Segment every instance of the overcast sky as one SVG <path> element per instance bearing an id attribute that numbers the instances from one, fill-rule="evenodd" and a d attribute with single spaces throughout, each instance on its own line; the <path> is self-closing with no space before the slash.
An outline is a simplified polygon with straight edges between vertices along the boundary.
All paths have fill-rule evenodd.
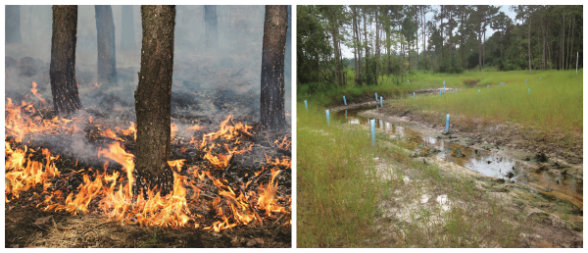
<path id="1" fill-rule="evenodd" d="M 516 13 L 511 9 L 512 5 L 501 5 L 500 7 L 500 11 L 505 13 L 508 17 L 510 17 L 513 22 L 514 23 L 518 23 L 515 18 L 516 18 Z M 353 51 L 349 48 L 343 44 L 341 48 L 344 59 L 345 58 L 353 58 Z M 486 38 L 489 38 L 494 32 L 494 30 L 488 26 L 486 34 Z M 427 15 L 427 21 L 433 19 L 433 14 L 434 13 L 430 12 Z M 440 6 L 436 5 L 432 7 L 438 10 Z M 419 36 L 419 41 L 423 41 L 422 40 Z M 420 33 L 419 31 L 419 35 L 420 37 Z M 418 49 L 421 50 L 423 49 Z"/>

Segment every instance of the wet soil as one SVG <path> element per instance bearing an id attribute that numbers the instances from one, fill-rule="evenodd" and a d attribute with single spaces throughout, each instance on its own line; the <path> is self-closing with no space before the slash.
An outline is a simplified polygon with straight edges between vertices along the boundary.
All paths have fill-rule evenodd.
<path id="1" fill-rule="evenodd" d="M 414 115 L 422 115 L 417 112 L 394 110 L 387 107 L 379 109 L 374 100 L 358 105 L 333 108 L 336 119 L 352 125 L 361 125 L 369 127 L 369 119 L 376 119 L 378 145 L 392 145 L 403 148 L 413 160 L 421 161 L 425 164 L 435 164 L 442 168 L 443 173 L 464 178 L 473 178 L 475 192 L 491 195 L 507 213 L 515 214 L 519 218 L 504 217 L 507 222 L 515 222 L 523 228 L 508 245 L 516 247 L 581 247 L 583 243 L 582 237 L 583 207 L 583 176 L 581 160 L 581 149 L 576 154 L 559 157 L 560 153 L 543 150 L 539 152 L 532 148 L 522 148 L 515 143 L 497 138 L 486 131 L 473 134 L 453 125 L 449 133 L 444 133 L 444 125 L 439 121 L 432 125 L 424 121 L 415 119 Z M 475 205 L 474 213 L 479 213 L 480 217 L 484 217 L 484 211 L 492 206 L 475 198 L 464 197 L 461 193 L 447 193 L 447 187 L 431 187 L 430 184 L 414 181 L 414 168 L 405 168 L 396 161 L 382 158 L 377 161 L 377 170 L 384 170 L 388 175 L 379 174 L 378 179 L 394 178 L 402 187 L 397 188 L 398 194 L 391 193 L 394 198 L 384 198 L 379 205 L 378 234 L 390 235 L 367 243 L 371 245 L 391 246 L 385 240 L 399 240 L 410 241 L 410 236 L 403 232 L 411 228 L 411 221 L 426 213 L 426 231 L 435 231 L 435 227 L 442 228 L 452 212 L 452 206 L 468 209 Z M 482 240 L 469 245 L 480 247 L 505 247 L 504 242 Z M 432 246 L 445 245 L 441 242 L 427 242 Z M 415 192 L 415 184 L 424 184 Z M 391 169 L 400 167 L 400 173 Z M 439 215 L 430 217 L 431 212 Z M 518 141 L 517 137 L 508 140 Z M 402 185 L 407 185 L 404 190 Z"/>

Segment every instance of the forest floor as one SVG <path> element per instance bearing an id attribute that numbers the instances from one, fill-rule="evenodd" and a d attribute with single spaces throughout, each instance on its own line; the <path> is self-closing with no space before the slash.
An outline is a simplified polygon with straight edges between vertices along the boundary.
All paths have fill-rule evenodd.
<path id="1" fill-rule="evenodd" d="M 145 227 L 113 221 L 109 221 L 97 216 L 88 215 L 76 216 L 52 212 L 45 212 L 29 206 L 19 206 L 16 202 L 7 206 L 5 218 L 5 247 L 10 248 L 36 247 L 51 248 L 156 248 L 163 247 L 170 248 L 185 247 L 189 248 L 238 247 L 290 247 L 291 227 L 270 223 L 259 226 L 250 225 L 219 233 L 186 228 L 180 229 L 153 227 Z"/>

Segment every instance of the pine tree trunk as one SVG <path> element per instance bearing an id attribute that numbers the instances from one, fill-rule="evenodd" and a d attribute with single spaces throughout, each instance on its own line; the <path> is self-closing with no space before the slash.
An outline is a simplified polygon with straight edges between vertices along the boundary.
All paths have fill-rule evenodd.
<path id="1" fill-rule="evenodd" d="M 20 6 L 7 5 L 5 9 L 6 14 L 5 19 L 5 44 L 16 43 L 21 43 L 22 41 L 20 23 Z"/>
<path id="2" fill-rule="evenodd" d="M 365 52 L 364 56 L 365 60 L 365 66 L 363 66 L 364 72 L 364 82 L 369 85 L 369 65 L 368 61 L 369 57 L 369 46 L 367 41 L 367 37 L 366 20 L 367 12 L 366 14 L 364 10 L 363 17 L 363 22 L 364 40 Z"/>
<path id="3" fill-rule="evenodd" d="M 261 85 L 260 110 L 260 121 L 263 128 L 274 130 L 280 130 L 286 127 L 285 113 L 284 108 L 284 58 L 287 28 L 288 24 L 288 15 L 286 6 L 265 6 L 265 15 L 262 60 Z"/>
<path id="4" fill-rule="evenodd" d="M 134 27 L 134 15 L 133 6 L 126 5 L 122 6 L 121 25 L 121 49 L 126 50 L 131 50 L 136 48 L 135 32 Z"/>
<path id="5" fill-rule="evenodd" d="M 562 22 L 560 40 L 560 44 L 559 63 L 559 70 L 564 69 L 564 65 L 565 49 L 565 14 L 563 14 L 562 17 Z"/>
<path id="6" fill-rule="evenodd" d="M 354 50 L 354 57 L 355 79 L 355 83 L 361 85 L 360 76 L 361 71 L 360 66 L 361 61 L 360 56 L 359 45 L 358 34 L 357 15 L 357 11 L 355 7 L 351 7 L 352 13 L 353 34 Z"/>
<path id="7" fill-rule="evenodd" d="M 375 14 L 375 20 L 376 32 L 375 37 L 376 35 L 375 42 L 375 51 L 376 56 L 375 63 L 375 72 L 374 70 L 375 76 L 375 83 L 377 86 L 378 82 L 378 76 L 380 72 L 379 66 L 380 56 L 380 33 L 379 14 L 378 9 L 376 9 Z"/>
<path id="8" fill-rule="evenodd" d="M 170 115 L 174 44 L 175 6 L 141 6 L 143 32 L 141 54 L 141 64 L 138 87 L 135 93 L 135 107 L 137 122 L 136 161 L 136 182 L 139 189 L 152 188 L 161 189 L 163 194 L 169 192 L 173 186 L 173 177 L 171 169 L 167 166 L 167 160 L 170 153 Z"/>
<path id="9" fill-rule="evenodd" d="M 205 14 L 204 12 L 205 30 L 206 45 L 208 48 L 212 48 L 216 46 L 218 36 L 217 25 L 217 19 L 216 6 L 210 5 L 205 5 L 204 8 Z"/>
<path id="10" fill-rule="evenodd" d="M 103 6 L 95 5 L 95 13 L 97 36 L 98 60 L 97 58 L 98 66 L 98 82 L 112 85 L 112 84 L 116 83 L 116 61 L 115 38 L 115 30 L 111 6 Z"/>
<path id="11" fill-rule="evenodd" d="M 55 111 L 61 114 L 69 114 L 74 112 L 81 108 L 81 105 L 78 92 L 78 86 L 75 76 L 75 59 L 76 43 L 77 21 L 77 6 L 56 6 L 53 6 L 53 16 L 51 50 L 50 78 L 53 101 Z"/>
<path id="12" fill-rule="evenodd" d="M 532 71 L 532 67 L 531 62 L 532 62 L 531 57 L 532 59 L 531 52 L 531 21 L 530 16 L 527 21 L 528 21 L 528 64 L 530 73 Z"/>

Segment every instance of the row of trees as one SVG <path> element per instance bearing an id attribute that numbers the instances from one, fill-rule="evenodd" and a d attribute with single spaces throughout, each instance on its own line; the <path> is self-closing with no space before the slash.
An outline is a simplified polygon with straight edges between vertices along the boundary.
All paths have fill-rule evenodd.
<path id="1" fill-rule="evenodd" d="M 165 192 L 172 189 L 173 178 L 167 162 L 170 152 L 170 118 L 174 44 L 175 6 L 141 6 L 143 32 L 141 54 L 141 64 L 138 87 L 135 93 L 135 107 L 137 122 L 136 176 L 138 187 L 157 187 Z M 288 14 L 286 6 L 266 6 L 262 55 L 260 124 L 264 129 L 279 130 L 286 126 L 284 106 L 284 56 L 285 52 Z M 81 108 L 75 75 L 75 56 L 77 25 L 77 6 L 53 6 L 53 18 L 50 72 L 51 86 L 55 111 L 67 116 Z M 112 12 L 109 6 L 96 6 L 96 12 L 98 35 L 98 72 L 107 74 L 102 78 L 107 78 L 115 67 L 114 49 L 114 27 L 112 23 Z M 216 33 L 216 10 L 208 7 L 204 18 L 207 25 L 207 33 Z M 210 44 L 216 40 L 215 35 Z"/>
<path id="2" fill-rule="evenodd" d="M 351 64 L 355 75 L 353 79 L 356 84 L 376 84 L 381 76 L 392 77 L 399 84 L 407 73 L 414 70 L 426 70 L 455 73 L 468 69 L 482 69 L 488 67 L 504 70 L 529 69 L 529 70 L 564 69 L 574 68 L 577 54 L 582 55 L 583 27 L 582 6 L 513 6 L 510 11 L 517 14 L 514 21 L 497 6 L 485 5 L 455 6 L 448 5 L 434 6 L 298 6 L 297 53 L 298 81 L 303 82 L 330 81 L 342 86 L 346 84 L 345 68 L 347 63 Z M 345 59 L 342 55 L 342 44 L 353 52 L 353 59 Z"/>

